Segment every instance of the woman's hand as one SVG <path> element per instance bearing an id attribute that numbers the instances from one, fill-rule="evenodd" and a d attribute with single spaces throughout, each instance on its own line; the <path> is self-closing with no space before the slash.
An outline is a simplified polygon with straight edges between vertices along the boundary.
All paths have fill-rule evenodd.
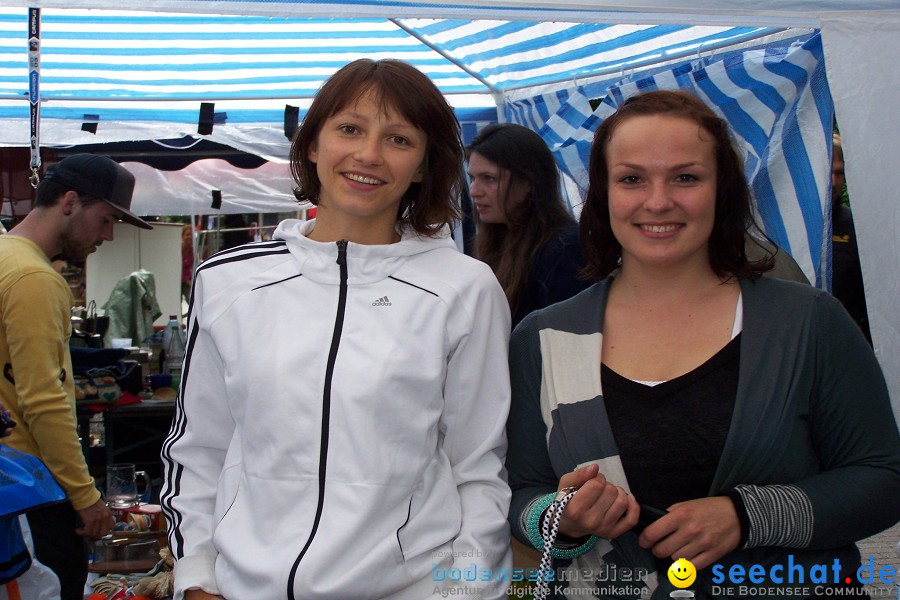
<path id="1" fill-rule="evenodd" d="M 202 590 L 196 589 L 190 589 L 185 591 L 185 595 L 184 596 L 185 600 L 221 600 L 224 598 L 221 596 L 210 594 Z"/>
<path id="2" fill-rule="evenodd" d="M 668 513 L 644 529 L 639 539 L 641 547 L 651 549 L 654 555 L 661 558 L 668 557 L 673 559 L 684 558 L 692 562 L 696 569 L 700 570 L 712 564 L 726 554 L 737 548 L 740 540 L 740 525 L 734 505 L 730 498 L 722 496 L 690 500 L 674 504 L 668 509 Z"/>
<path id="3" fill-rule="evenodd" d="M 576 487 L 578 491 L 565 507 L 560 523 L 559 531 L 565 535 L 576 538 L 588 535 L 593 535 L 608 539 L 615 539 L 630 529 L 637 523 L 639 515 L 639 505 L 633 496 L 625 492 L 623 488 L 607 482 L 604 476 L 600 474 L 598 465 L 588 465 L 565 475 L 560 479 L 559 488 Z"/>

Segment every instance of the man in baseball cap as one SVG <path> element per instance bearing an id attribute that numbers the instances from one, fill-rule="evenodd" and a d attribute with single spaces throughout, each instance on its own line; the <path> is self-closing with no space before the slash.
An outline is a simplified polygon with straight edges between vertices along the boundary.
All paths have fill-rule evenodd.
<path id="1" fill-rule="evenodd" d="M 89 472 L 81 448 L 76 427 L 73 376 L 70 350 L 72 293 L 63 277 L 52 268 L 51 260 L 60 255 L 71 261 L 82 261 L 102 243 L 113 239 L 114 224 L 121 220 L 148 230 L 152 227 L 130 211 L 135 176 L 108 157 L 77 153 L 52 166 L 39 184 L 34 208 L 7 235 L 0 235 L 0 364 L 4 376 L 0 380 L 0 403 L 17 423 L 4 443 L 41 459 L 67 494 L 68 501 L 27 513 L 37 559 L 57 574 L 61 584 L 61 600 L 82 600 L 87 571 L 84 539 L 98 539 L 112 530 L 115 522 Z"/>
<path id="2" fill-rule="evenodd" d="M 45 180 L 56 182 L 79 192 L 105 201 L 121 211 L 121 220 L 144 229 L 153 229 L 150 225 L 132 213 L 130 207 L 136 178 L 126 169 L 106 156 L 82 153 L 69 156 L 50 168 L 45 176 Z"/>
<path id="3" fill-rule="evenodd" d="M 15 229 L 17 234 L 32 240 L 51 258 L 59 256 L 74 262 L 82 261 L 102 243 L 113 239 L 114 222 L 123 221 L 144 229 L 153 229 L 150 225 L 130 211 L 135 179 L 127 169 L 105 156 L 81 153 L 69 156 L 49 168 L 44 178 L 39 184 L 34 208 Z"/>

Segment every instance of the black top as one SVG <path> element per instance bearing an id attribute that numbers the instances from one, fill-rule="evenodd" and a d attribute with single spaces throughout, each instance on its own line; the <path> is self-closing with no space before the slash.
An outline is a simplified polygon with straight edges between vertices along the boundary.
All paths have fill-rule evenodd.
<path id="1" fill-rule="evenodd" d="M 741 336 L 739 334 L 710 359 L 692 371 L 676 378 L 653 386 L 645 385 L 620 376 L 605 365 L 601 366 L 601 380 L 605 405 L 611 427 L 631 492 L 640 503 L 664 510 L 676 502 L 708 496 L 729 428 L 737 392 Z"/>
<path id="2" fill-rule="evenodd" d="M 569 298 L 588 287 L 592 283 L 578 278 L 578 271 L 585 266 L 580 244 L 577 224 L 573 223 L 566 226 L 549 238 L 535 257 L 530 269 L 528 279 L 520 291 L 512 316 L 512 324 L 513 328 L 526 316 L 533 311 Z"/>

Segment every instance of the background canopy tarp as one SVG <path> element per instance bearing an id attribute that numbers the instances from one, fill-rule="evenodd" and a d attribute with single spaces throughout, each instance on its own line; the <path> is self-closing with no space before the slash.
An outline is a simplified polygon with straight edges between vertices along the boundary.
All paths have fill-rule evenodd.
<path id="1" fill-rule="evenodd" d="M 894 199 L 900 184 L 900 122 L 893 113 L 900 90 L 900 2 L 896 0 L 690 0 L 580 0 L 469 0 L 417 2 L 250 0 L 145 0 L 122 13 L 122 3 L 105 0 L 7 0 L 0 10 L 0 146 L 29 146 L 29 73 L 27 53 L 27 6 L 41 7 L 40 145 L 61 155 L 77 146 L 107 142 L 204 138 L 268 159 L 266 166 L 244 170 L 220 160 L 165 173 L 140 167 L 135 207 L 144 214 L 202 214 L 210 212 L 210 189 L 222 189 L 222 212 L 281 211 L 295 209 L 286 162 L 289 132 L 322 81 L 342 65 L 358 57 L 404 59 L 429 74 L 455 107 L 468 139 L 487 121 L 512 120 L 535 128 L 553 149 L 568 182 L 570 204 L 576 213 L 584 185 L 584 153 L 591 131 L 623 98 L 644 88 L 677 87 L 690 89 L 712 104 L 735 129 L 767 234 L 791 251 L 811 280 L 828 288 L 830 121 L 835 115 L 841 131 L 876 352 L 888 378 L 896 413 L 900 402 L 900 314 L 893 308 L 900 294 L 899 205 Z M 214 104 L 205 119 L 213 133 L 197 135 L 201 101 Z"/>

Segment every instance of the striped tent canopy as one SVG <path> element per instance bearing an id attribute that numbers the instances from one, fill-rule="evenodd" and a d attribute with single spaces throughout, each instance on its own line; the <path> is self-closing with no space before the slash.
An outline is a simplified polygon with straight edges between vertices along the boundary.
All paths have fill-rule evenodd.
<path id="1" fill-rule="evenodd" d="M 434 81 L 456 107 L 463 121 L 495 120 L 498 98 L 512 91 L 624 72 L 648 65 L 697 55 L 782 31 L 775 27 L 612 24 L 489 19 L 380 17 L 340 18 L 285 16 L 254 16 L 45 8 L 41 15 L 40 93 L 43 119 L 98 122 L 97 133 L 110 139 L 136 135 L 133 127 L 116 134 L 105 125 L 118 122 L 197 124 L 199 102 L 215 102 L 216 124 L 272 123 L 282 121 L 286 104 L 304 108 L 326 78 L 346 63 L 359 58 L 398 58 L 414 64 Z M 3 7 L 0 11 L 0 119 L 28 119 L 27 9 Z M 26 127 L 17 133 L 3 129 L 0 144 L 27 143 Z M 43 133 L 46 142 L 56 143 L 52 130 Z"/>
<path id="2" fill-rule="evenodd" d="M 359 57 L 392 57 L 410 61 L 432 78 L 456 108 L 468 136 L 486 121 L 516 120 L 538 129 L 555 151 L 563 169 L 575 176 L 574 195 L 583 184 L 583 152 L 593 128 L 626 95 L 647 87 L 689 87 L 711 102 L 733 125 L 744 148 L 765 224 L 777 238 L 797 253 L 810 279 L 827 288 L 830 210 L 827 179 L 829 118 L 834 113 L 840 126 L 875 347 L 888 377 L 896 412 L 900 415 L 900 315 L 893 306 L 900 293 L 900 244 L 896 235 L 900 206 L 894 199 L 900 184 L 900 124 L 893 107 L 900 93 L 895 59 L 900 55 L 900 2 L 896 0 L 496 0 L 143 0 L 139 4 L 102 0 L 5 0 L 0 8 L 0 148 L 29 146 L 28 6 L 41 8 L 40 105 L 40 145 L 58 150 L 87 143 L 201 137 L 270 159 L 265 176 L 239 175 L 233 181 L 252 182 L 240 194 L 291 202 L 289 175 L 271 172 L 286 159 L 285 117 L 294 106 L 300 119 L 318 85 L 344 63 Z M 227 171 L 197 170 L 176 188 L 156 179 L 135 198 L 146 214 L 192 214 L 209 208 L 209 181 L 225 183 Z M 201 102 L 211 103 L 213 134 L 197 136 Z M 223 210 L 243 210 L 248 204 L 223 190 Z"/>

